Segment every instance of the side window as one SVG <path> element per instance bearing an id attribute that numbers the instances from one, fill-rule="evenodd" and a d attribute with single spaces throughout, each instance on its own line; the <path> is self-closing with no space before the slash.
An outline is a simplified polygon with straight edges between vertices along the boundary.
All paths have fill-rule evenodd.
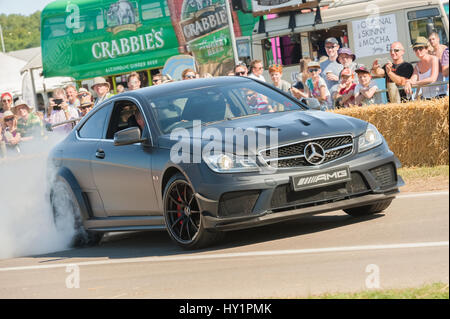
<path id="1" fill-rule="evenodd" d="M 143 131 L 144 131 L 142 136 L 144 137 L 148 135 L 147 130 L 144 125 L 139 123 L 139 116 L 141 112 L 137 106 L 133 102 L 129 101 L 120 101 L 115 103 L 114 107 L 109 123 L 106 136 L 106 139 L 113 139 L 116 132 L 132 127 L 139 127 Z M 143 117 L 140 118 L 143 119 Z"/>
<path id="2" fill-rule="evenodd" d="M 78 131 L 80 138 L 99 139 L 103 139 L 104 126 L 107 118 L 110 112 L 112 104 L 108 104 L 97 111 L 91 116 L 88 119 Z"/>

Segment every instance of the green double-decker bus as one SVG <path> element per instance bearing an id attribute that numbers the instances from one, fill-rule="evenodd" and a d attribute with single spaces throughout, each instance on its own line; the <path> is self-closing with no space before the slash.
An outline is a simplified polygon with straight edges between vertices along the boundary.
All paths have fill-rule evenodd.
<path id="1" fill-rule="evenodd" d="M 125 82 L 127 74 L 133 71 L 139 72 L 144 86 L 150 83 L 151 75 L 163 67 L 168 58 L 181 54 L 192 54 L 193 48 L 201 47 L 196 43 L 210 39 L 213 32 L 222 32 L 228 29 L 228 24 L 224 24 L 222 11 L 226 8 L 224 0 L 59 0 L 47 5 L 41 15 L 41 41 L 44 77 L 65 76 L 71 77 L 78 82 L 98 76 L 105 76 L 115 90 L 117 84 Z M 236 40 L 244 44 L 248 43 L 256 20 L 252 15 L 233 11 Z M 206 52 L 197 52 L 198 56 L 208 55 L 212 46 L 217 50 L 214 42 L 203 46 Z M 220 44 L 230 46 L 230 41 L 222 38 Z"/>

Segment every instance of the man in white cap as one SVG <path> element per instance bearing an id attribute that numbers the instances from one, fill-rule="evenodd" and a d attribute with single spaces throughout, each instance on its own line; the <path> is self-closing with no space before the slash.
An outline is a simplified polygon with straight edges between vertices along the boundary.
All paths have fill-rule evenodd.
<path id="1" fill-rule="evenodd" d="M 96 92 L 97 96 L 94 105 L 97 105 L 114 95 L 109 92 L 110 90 L 110 84 L 102 77 L 96 77 L 95 79 L 94 77 L 94 82 L 91 88 Z"/>

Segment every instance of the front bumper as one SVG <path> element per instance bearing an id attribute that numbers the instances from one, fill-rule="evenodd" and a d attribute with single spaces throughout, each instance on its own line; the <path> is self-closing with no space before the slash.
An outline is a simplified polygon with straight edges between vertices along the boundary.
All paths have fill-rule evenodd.
<path id="1" fill-rule="evenodd" d="M 196 197 L 201 209 L 205 228 L 224 231 L 253 227 L 286 220 L 302 216 L 319 214 L 331 211 L 369 205 L 378 202 L 395 198 L 399 188 L 404 185 L 404 181 L 396 173 L 401 164 L 385 144 L 372 150 L 355 156 L 350 160 L 339 162 L 323 168 L 308 168 L 318 172 L 322 169 L 343 166 L 348 166 L 352 177 L 351 181 L 325 186 L 303 191 L 297 192 L 292 189 L 290 177 L 300 172 L 295 170 L 282 171 L 269 175 L 256 174 L 252 175 L 237 174 L 231 175 L 216 175 L 219 180 L 203 178 L 203 183 L 196 188 Z M 209 180 L 211 184 L 204 183 Z"/>
<path id="2" fill-rule="evenodd" d="M 328 212 L 373 204 L 381 201 L 395 198 L 395 194 L 399 191 L 395 190 L 390 193 L 382 194 L 370 194 L 323 204 L 296 209 L 276 212 L 272 211 L 267 211 L 256 215 L 228 218 L 218 218 L 205 214 L 203 215 L 204 227 L 208 229 L 213 229 L 223 231 L 234 230 L 266 225 L 272 223 L 284 221 L 297 218 L 303 216 L 310 216 Z"/>

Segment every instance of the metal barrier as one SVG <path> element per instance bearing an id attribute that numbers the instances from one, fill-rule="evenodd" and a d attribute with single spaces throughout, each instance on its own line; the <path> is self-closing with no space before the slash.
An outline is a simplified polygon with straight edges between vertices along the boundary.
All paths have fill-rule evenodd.
<path id="1" fill-rule="evenodd" d="M 442 81 L 434 82 L 430 84 L 421 86 L 416 86 L 418 85 L 413 86 L 413 93 L 410 100 L 412 101 L 416 100 L 414 98 L 415 93 L 416 95 L 416 90 L 421 88 L 424 87 L 431 87 L 435 86 L 448 85 L 449 83 L 449 81 L 447 79 L 446 81 Z M 384 89 L 382 90 L 378 90 L 374 93 L 377 95 L 379 101 L 382 101 L 381 94 L 386 93 L 384 94 L 388 94 L 388 89 Z M 401 90 L 405 88 L 402 86 L 397 86 L 398 90 Z M 447 89 L 447 96 L 449 94 Z"/>

